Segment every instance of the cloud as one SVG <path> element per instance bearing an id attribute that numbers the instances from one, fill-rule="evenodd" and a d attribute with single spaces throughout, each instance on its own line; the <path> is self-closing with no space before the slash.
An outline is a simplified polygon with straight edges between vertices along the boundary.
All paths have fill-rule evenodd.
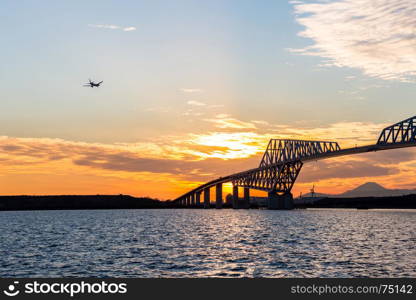
<path id="1" fill-rule="evenodd" d="M 256 124 L 263 125 L 268 125 L 270 124 L 266 121 L 260 120 L 252 120 L 251 122 Z"/>
<path id="2" fill-rule="evenodd" d="M 120 152 L 122 153 L 95 153 L 92 155 L 85 155 L 80 158 L 74 159 L 73 163 L 77 165 L 87 166 L 91 167 L 117 171 L 138 172 L 167 173 L 176 175 L 188 172 L 192 169 L 192 166 L 185 161 L 164 159 L 154 159 L 138 157 L 132 154 Z"/>
<path id="3" fill-rule="evenodd" d="M 393 167 L 398 164 L 403 162 L 416 160 L 416 153 L 415 149 L 409 148 L 402 148 L 404 149 L 399 149 L 388 151 L 382 151 L 373 153 L 365 154 L 361 155 L 367 162 L 380 165 Z"/>
<path id="4" fill-rule="evenodd" d="M 129 27 L 125 27 L 124 26 L 123 31 L 128 31 L 126 32 L 131 31 L 135 31 L 136 29 L 136 27 L 131 26 Z"/>
<path id="5" fill-rule="evenodd" d="M 200 158 L 206 159 L 209 158 L 234 159 L 241 158 L 247 158 L 257 154 L 262 153 L 267 145 L 269 135 L 262 135 L 252 132 L 212 132 L 214 133 L 202 134 L 192 134 L 186 139 L 181 140 L 181 144 L 187 145 L 188 149 L 188 153 Z M 206 147 L 210 147 L 208 152 L 200 151 L 201 146 Z"/>
<path id="6" fill-rule="evenodd" d="M 179 90 L 185 93 L 198 93 L 202 92 L 202 89 L 196 88 L 182 88 Z"/>
<path id="7" fill-rule="evenodd" d="M 204 106 L 207 104 L 197 101 L 188 101 L 187 104 L 193 106 Z"/>
<path id="8" fill-rule="evenodd" d="M 131 31 L 135 31 L 136 29 L 136 27 L 132 26 L 127 27 L 123 27 L 118 25 L 104 24 L 88 24 L 89 27 L 97 28 L 102 29 L 120 30 L 127 31 L 125 32 Z"/>
<path id="9" fill-rule="evenodd" d="M 269 137 L 247 132 L 227 133 L 223 132 L 200 135 L 192 135 L 185 137 L 166 137 L 165 144 L 151 143 L 119 144 L 105 144 L 74 142 L 57 139 L 48 139 L 12 138 L 4 137 L 0 139 L 0 164 L 4 174 L 35 174 L 44 173 L 56 174 L 69 170 L 84 174 L 89 170 L 97 172 L 103 170 L 110 172 L 107 176 L 134 177 L 141 173 L 172 174 L 177 180 L 181 178 L 196 181 L 206 181 L 211 179 L 258 166 Z M 328 160 L 306 163 L 299 178 L 299 183 L 316 182 L 329 179 L 391 176 L 403 172 L 407 172 L 405 177 L 414 178 L 414 172 L 410 164 L 415 163 L 416 155 L 410 148 L 392 151 L 337 158 Z M 74 167 L 89 169 L 75 169 Z"/>
<path id="10" fill-rule="evenodd" d="M 298 35 L 313 40 L 313 44 L 301 49 L 291 49 L 292 52 L 306 55 L 319 56 L 326 59 L 323 65 L 356 68 L 361 70 L 368 76 L 387 80 L 414 81 L 416 74 L 416 2 L 412 0 L 344 0 L 340 1 L 316 1 L 305 3 L 294 2 L 296 18 L 297 22 L 306 28 Z"/>
<path id="11" fill-rule="evenodd" d="M 237 119 L 233 118 L 226 114 L 218 114 L 215 118 L 211 119 L 205 119 L 205 121 L 210 122 L 215 124 L 215 127 L 223 129 L 256 129 L 256 125 L 253 123 L 241 121 Z"/>
<path id="12" fill-rule="evenodd" d="M 399 168 L 390 166 L 388 167 L 380 166 L 364 160 L 356 160 L 346 159 L 337 161 L 331 160 L 325 160 L 314 163 L 306 164 L 300 174 L 298 179 L 300 183 L 305 182 L 315 182 L 326 179 L 343 178 L 377 177 L 395 174 L 399 172 Z"/>
<path id="13" fill-rule="evenodd" d="M 165 195 L 176 196 L 196 184 L 233 173 L 257 167 L 270 138 L 283 138 L 287 137 L 317 139 L 321 137 L 331 141 L 333 136 L 342 141 L 341 146 L 365 141 L 366 144 L 375 143 L 379 132 L 386 124 L 351 122 L 344 122 L 309 128 L 302 125 L 272 124 L 259 120 L 246 122 L 225 114 L 218 114 L 212 121 L 212 129 L 205 129 L 203 133 L 186 133 L 173 136 L 159 136 L 150 140 L 133 143 L 116 143 L 110 144 L 69 141 L 60 139 L 0 137 L 0 166 L 2 170 L 1 178 L 16 182 L 14 188 L 2 185 L 3 195 L 6 191 L 41 191 L 35 185 L 42 177 L 43 191 L 48 191 L 48 180 L 59 186 L 60 182 L 70 177 L 73 188 L 61 190 L 77 192 L 77 186 L 84 186 L 83 191 L 113 191 L 117 192 L 132 191 L 137 194 L 144 190 L 155 196 Z M 328 160 L 306 163 L 295 188 L 308 188 L 309 183 L 319 183 L 320 188 L 326 187 L 328 192 L 340 192 L 352 188 L 361 182 L 359 178 L 365 177 L 369 180 L 385 183 L 411 187 L 414 183 L 416 159 L 416 152 L 412 149 L 402 149 L 335 158 Z M 91 176 L 95 178 L 96 186 L 86 187 L 81 179 Z M 118 186 L 111 189 L 100 189 L 107 180 Z M 164 181 L 168 183 L 169 188 L 165 188 Z"/>
<path id="14" fill-rule="evenodd" d="M 72 161 L 75 165 L 91 167 L 92 168 L 125 172 L 144 172 L 176 175 L 191 180 L 198 180 L 207 181 L 214 178 L 245 169 L 253 165 L 257 165 L 259 157 L 253 157 L 249 159 L 241 158 L 232 160 L 225 163 L 222 159 L 214 158 L 209 158 L 205 160 L 197 161 L 176 160 L 164 159 L 150 159 L 138 157 L 127 153 L 118 153 L 114 154 L 104 153 L 91 156 L 86 156 Z"/>
<path id="15" fill-rule="evenodd" d="M 199 111 L 194 111 L 193 109 L 189 109 L 185 111 L 181 114 L 184 116 L 192 116 L 196 117 L 204 115 L 204 113 Z"/>
<path id="16" fill-rule="evenodd" d="M 359 145 L 375 143 L 382 129 L 390 124 L 382 123 L 358 122 L 337 122 L 329 125 L 311 128 L 294 127 L 279 128 L 275 130 L 281 138 L 293 138 L 311 140 L 331 140 L 340 142 L 342 148 L 343 147 L 352 146 L 356 144 Z"/>
<path id="17" fill-rule="evenodd" d="M 210 105 L 207 107 L 215 109 L 216 108 L 222 108 L 225 106 L 222 104 L 212 104 L 214 105 Z"/>
<path id="18" fill-rule="evenodd" d="M 0 137 L 0 164 L 4 174 L 57 174 L 69 170 L 83 175 L 89 170 L 103 170 L 112 171 L 111 176 L 127 176 L 119 174 L 128 173 L 134 173 L 128 176 L 134 176 L 138 173 L 154 173 L 175 175 L 179 178 L 186 178 L 196 180 L 208 180 L 232 172 L 252 167 L 253 160 L 247 156 L 255 156 L 258 148 L 251 144 L 257 138 L 253 135 L 241 136 L 237 134 L 225 134 L 221 137 L 213 134 L 207 137 L 199 136 L 188 137 L 184 140 L 175 142 L 174 137 L 165 144 L 151 143 L 119 144 L 106 144 L 77 142 L 45 138 L 20 138 Z M 228 164 L 224 164 L 224 158 L 235 158 Z M 258 164 L 259 158 L 256 156 L 254 166 Z M 236 155 L 239 151 L 241 155 Z"/>
<path id="19" fill-rule="evenodd" d="M 120 29 L 121 27 L 116 25 L 112 25 L 100 24 L 90 24 L 87 26 L 95 28 L 108 29 Z"/>

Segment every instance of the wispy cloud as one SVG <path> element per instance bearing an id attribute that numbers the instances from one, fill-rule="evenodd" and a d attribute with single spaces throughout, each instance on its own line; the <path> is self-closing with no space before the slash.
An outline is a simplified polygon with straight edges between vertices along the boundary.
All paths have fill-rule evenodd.
<path id="1" fill-rule="evenodd" d="M 191 101 L 193 100 L 189 101 L 188 100 L 187 104 L 193 106 L 205 106 L 206 104 L 202 102 L 196 101 Z"/>
<path id="2" fill-rule="evenodd" d="M 270 124 L 266 121 L 262 120 L 253 120 L 250 122 L 260 125 L 264 125 L 266 126 Z"/>
<path id="3" fill-rule="evenodd" d="M 260 135 L 253 132 L 214 132 L 206 134 L 192 134 L 186 139 L 182 140 L 182 143 L 188 147 L 188 153 L 204 159 L 211 158 L 231 159 L 248 158 L 262 152 L 268 140 L 268 136 Z"/>
<path id="4" fill-rule="evenodd" d="M 198 93 L 202 92 L 202 89 L 196 88 L 182 88 L 179 90 L 185 93 Z"/>
<path id="5" fill-rule="evenodd" d="M 210 105 L 207 107 L 212 108 L 222 108 L 226 106 L 222 104 L 212 104 L 214 105 Z"/>
<path id="6" fill-rule="evenodd" d="M 193 110 L 195 109 L 189 109 L 185 111 L 181 114 L 184 116 L 191 116 L 196 117 L 204 115 L 204 112 Z"/>
<path id="7" fill-rule="evenodd" d="M 215 127 L 223 129 L 256 129 L 256 125 L 254 123 L 246 122 L 233 118 L 227 114 L 219 114 L 214 117 L 216 118 L 209 119 L 205 119 L 205 121 L 210 122 L 215 124 Z"/>
<path id="8" fill-rule="evenodd" d="M 364 159 L 358 160 L 343 159 L 338 161 L 331 160 L 329 161 L 319 161 L 313 164 L 306 165 L 304 171 L 299 178 L 299 182 L 308 182 L 312 183 L 326 179 L 343 178 L 370 177 L 376 177 L 389 175 L 398 173 L 399 169 L 395 166 L 382 166 L 369 162 Z"/>
<path id="9" fill-rule="evenodd" d="M 128 27 L 124 27 L 123 30 L 124 31 L 135 31 L 136 29 L 136 27 L 132 26 Z"/>
<path id="10" fill-rule="evenodd" d="M 327 66 L 348 67 L 360 69 L 368 76 L 389 80 L 414 81 L 416 76 L 416 2 L 412 0 L 359 0 L 319 1 L 306 2 L 292 2 L 295 8 L 296 20 L 306 28 L 298 35 L 314 40 L 313 45 L 300 49 L 292 49 L 291 51 L 306 55 L 320 56 L 328 60 L 322 64 Z"/>
<path id="11" fill-rule="evenodd" d="M 127 31 L 125 32 L 131 31 L 135 31 L 136 29 L 137 28 L 133 26 L 123 27 L 118 25 L 106 24 L 88 24 L 89 27 L 97 28 L 102 29 L 120 30 Z"/>

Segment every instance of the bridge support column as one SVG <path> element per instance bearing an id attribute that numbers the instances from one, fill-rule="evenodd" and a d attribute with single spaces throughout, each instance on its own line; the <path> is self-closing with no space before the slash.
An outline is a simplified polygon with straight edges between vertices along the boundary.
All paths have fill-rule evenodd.
<path id="1" fill-rule="evenodd" d="M 238 190 L 238 186 L 234 185 L 236 186 L 233 186 L 232 204 L 232 205 L 234 209 L 238 209 L 239 207 L 239 199 Z"/>
<path id="2" fill-rule="evenodd" d="M 242 208 L 246 209 L 250 208 L 250 189 L 245 187 L 244 190 L 244 197 L 243 206 Z"/>
<path id="3" fill-rule="evenodd" d="M 201 192 L 196 192 L 196 196 L 195 194 L 196 200 L 196 207 L 200 208 L 200 198 Z"/>
<path id="4" fill-rule="evenodd" d="M 293 201 L 293 195 L 289 192 L 283 193 L 285 194 L 280 195 L 275 192 L 269 192 L 268 195 L 268 209 L 275 210 L 288 210 L 293 209 L 294 206 Z"/>
<path id="5" fill-rule="evenodd" d="M 188 194 L 186 197 L 186 207 L 189 207 L 190 205 L 190 197 Z"/>
<path id="6" fill-rule="evenodd" d="M 204 208 L 210 208 L 210 188 L 205 188 L 204 191 Z"/>
<path id="7" fill-rule="evenodd" d="M 223 204 L 222 197 L 222 183 L 218 183 L 217 185 L 216 183 L 216 207 L 217 209 L 221 209 Z"/>

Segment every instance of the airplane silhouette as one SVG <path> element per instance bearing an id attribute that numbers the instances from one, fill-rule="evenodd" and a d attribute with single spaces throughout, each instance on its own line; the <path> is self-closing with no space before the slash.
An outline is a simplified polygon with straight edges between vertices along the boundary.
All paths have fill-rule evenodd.
<path id="1" fill-rule="evenodd" d="M 103 81 L 96 83 L 93 81 L 92 82 L 90 78 L 89 80 L 89 83 L 87 83 L 83 86 L 86 87 L 92 87 L 90 88 L 96 87 L 98 88 Z"/>

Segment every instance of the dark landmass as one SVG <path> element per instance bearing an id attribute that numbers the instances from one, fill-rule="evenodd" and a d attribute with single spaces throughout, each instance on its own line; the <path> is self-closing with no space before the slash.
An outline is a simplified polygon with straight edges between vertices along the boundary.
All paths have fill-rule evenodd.
<path id="1" fill-rule="evenodd" d="M 369 209 L 416 209 L 416 194 L 412 194 L 410 195 L 397 196 L 383 197 L 366 197 L 344 198 L 322 198 L 309 203 L 302 204 L 302 203 L 295 204 L 295 208 L 346 208 Z"/>
<path id="2" fill-rule="evenodd" d="M 135 209 L 178 208 L 179 206 L 171 201 L 162 201 L 155 199 L 144 197 L 138 198 L 127 195 L 68 195 L 46 196 L 0 196 L 0 211 L 21 210 L 71 210 L 104 209 Z M 345 198 L 333 198 L 329 197 L 315 198 L 315 200 L 304 203 L 295 202 L 295 208 L 346 208 L 369 209 L 416 209 L 416 194 L 409 195 L 386 197 L 367 197 Z M 255 203 L 251 203 L 250 208 L 262 208 L 263 206 Z M 232 208 L 230 204 L 224 203 L 223 208 Z M 211 208 L 215 207 L 215 203 L 211 203 Z"/>
<path id="3" fill-rule="evenodd" d="M 69 195 L 47 196 L 25 196 L 0 196 L 0 211 L 11 210 L 68 210 L 91 209 L 130 209 L 153 208 L 171 208 L 174 204 L 170 201 L 160 201 L 156 199 L 146 198 L 138 198 L 127 195 Z"/>

